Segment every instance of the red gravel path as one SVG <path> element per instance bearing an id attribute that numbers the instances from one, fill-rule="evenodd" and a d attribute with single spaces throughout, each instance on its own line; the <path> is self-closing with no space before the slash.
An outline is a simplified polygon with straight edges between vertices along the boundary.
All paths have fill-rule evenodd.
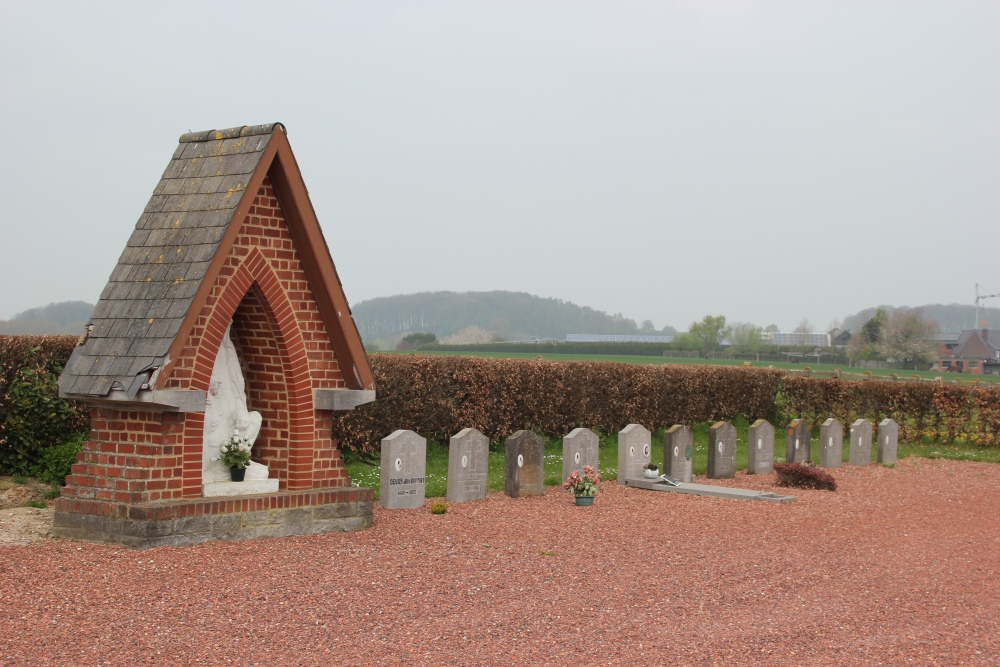
<path id="1" fill-rule="evenodd" d="M 1000 465 L 909 459 L 890 469 L 874 466 L 836 470 L 839 492 L 795 491 L 799 501 L 785 506 L 642 491 L 606 483 L 593 508 L 576 508 L 567 492 L 552 488 L 544 497 L 514 500 L 498 495 L 434 516 L 426 509 L 377 513 L 372 531 L 137 551 L 87 543 L 49 540 L 26 547 L 0 547 L 0 664 L 95 665 L 364 665 L 836 665 L 1000 665 Z M 732 485 L 770 489 L 774 478 L 739 475 Z"/>

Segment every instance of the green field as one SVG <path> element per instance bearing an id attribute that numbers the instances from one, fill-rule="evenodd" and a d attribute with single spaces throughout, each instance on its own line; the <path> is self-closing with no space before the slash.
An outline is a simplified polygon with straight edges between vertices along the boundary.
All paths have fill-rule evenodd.
<path id="1" fill-rule="evenodd" d="M 928 441 L 919 443 L 899 443 L 898 458 L 916 457 L 1000 463 L 1000 447 L 982 447 L 960 441 L 946 444 Z M 426 497 L 444 497 L 447 491 L 448 450 L 446 444 L 427 442 Z M 363 462 L 351 453 L 345 453 L 349 476 L 355 485 L 373 488 L 378 499 L 380 470 L 377 462 Z M 617 480 L 617 435 L 598 434 L 600 443 L 599 454 L 602 480 Z M 561 484 L 562 456 L 562 439 L 547 439 L 545 445 L 545 485 Z M 488 492 L 502 492 L 504 485 L 504 456 L 502 443 L 493 443 L 490 448 L 488 482 Z M 694 426 L 694 446 L 693 469 L 695 475 L 704 476 L 707 470 L 708 423 Z M 733 423 L 737 430 L 736 468 L 743 471 L 747 469 L 747 421 L 738 420 Z M 652 461 L 662 466 L 664 459 L 664 429 L 659 429 L 652 437 Z M 775 462 L 784 462 L 784 431 L 776 428 L 775 445 Z M 811 461 L 819 461 L 818 426 L 812 440 Z M 845 432 L 843 460 L 848 461 L 849 447 Z M 876 461 L 876 451 L 873 443 L 872 461 Z"/>
<path id="2" fill-rule="evenodd" d="M 588 361 L 662 365 L 666 364 L 740 366 L 745 362 L 741 360 L 661 357 L 663 356 L 553 354 L 547 353 L 537 354 L 513 352 L 467 352 L 423 350 L 419 351 L 403 351 L 381 352 L 379 354 L 414 354 L 444 356 L 464 356 L 488 358 L 533 359 L 540 357 L 552 361 Z M 963 382 L 970 382 L 976 379 L 984 383 L 1000 384 L 1000 377 L 978 376 L 971 375 L 897 369 L 870 369 L 873 375 L 889 377 L 895 373 L 900 380 L 911 379 L 914 375 L 930 380 L 940 377 L 949 382 L 957 379 Z M 825 376 L 835 370 L 840 370 L 844 375 L 861 376 L 866 369 L 852 368 L 842 365 L 807 362 L 798 363 L 763 361 L 752 362 L 754 367 L 762 368 L 771 367 L 784 370 L 800 371 L 807 366 L 820 375 Z"/>

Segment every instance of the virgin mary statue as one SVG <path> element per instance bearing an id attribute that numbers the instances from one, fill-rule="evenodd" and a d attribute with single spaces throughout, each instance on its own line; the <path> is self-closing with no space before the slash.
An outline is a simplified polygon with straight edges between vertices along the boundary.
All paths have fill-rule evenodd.
<path id="1" fill-rule="evenodd" d="M 230 337 L 231 323 L 226 331 L 213 367 L 205 410 L 203 442 L 203 483 L 231 481 L 229 470 L 219 459 L 221 445 L 229 440 L 235 432 L 246 439 L 252 447 L 260 431 L 262 418 L 259 412 L 248 410 L 245 383 L 237 354 Z M 245 480 L 268 480 L 268 468 L 252 460 L 246 470 Z"/>

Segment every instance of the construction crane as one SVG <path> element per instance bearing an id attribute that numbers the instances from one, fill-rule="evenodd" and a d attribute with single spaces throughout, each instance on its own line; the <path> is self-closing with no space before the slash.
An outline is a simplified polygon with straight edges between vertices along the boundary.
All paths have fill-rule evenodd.
<path id="1" fill-rule="evenodd" d="M 978 283 L 975 286 L 976 291 L 975 306 L 976 307 L 974 328 L 978 328 L 980 326 L 979 311 L 981 301 L 986 299 L 1000 297 L 1000 293 L 992 294 L 980 294 L 980 290 L 983 289 Z"/>

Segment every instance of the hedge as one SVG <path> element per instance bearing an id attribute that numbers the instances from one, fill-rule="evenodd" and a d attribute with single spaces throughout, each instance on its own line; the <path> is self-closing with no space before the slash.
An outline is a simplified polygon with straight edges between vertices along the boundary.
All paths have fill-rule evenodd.
<path id="1" fill-rule="evenodd" d="M 782 372 L 770 369 L 712 366 L 650 365 L 598 362 L 576 362 L 411 355 L 375 355 L 370 356 L 379 392 L 378 401 L 334 417 L 334 435 L 345 448 L 366 452 L 378 450 L 381 439 L 396 429 L 411 429 L 431 439 L 444 441 L 462 428 L 475 427 L 495 441 L 519 429 L 526 428 L 557 438 L 580 426 L 614 433 L 630 423 L 640 423 L 652 429 L 677 423 L 697 423 L 741 416 L 751 419 L 771 417 Z"/>
<path id="2" fill-rule="evenodd" d="M 379 390 L 378 401 L 334 417 L 334 435 L 345 449 L 367 452 L 378 451 L 381 439 L 396 429 L 411 429 L 428 438 L 444 442 L 461 428 L 476 427 L 495 442 L 520 428 L 530 428 L 551 437 L 561 437 L 579 425 L 612 433 L 633 422 L 654 429 L 678 423 L 692 424 L 720 420 L 767 418 L 780 428 L 794 418 L 808 419 L 815 426 L 832 415 L 846 425 L 861 417 L 876 422 L 888 417 L 899 423 L 901 438 L 910 439 L 920 436 L 966 438 L 982 444 L 1000 445 L 1000 388 L 902 382 L 898 383 L 796 377 L 775 369 L 713 366 L 654 365 L 407 355 L 374 354 L 370 357 Z"/>
<path id="3" fill-rule="evenodd" d="M 378 451 L 381 439 L 397 429 L 411 429 L 428 438 L 444 442 L 462 428 L 475 427 L 497 442 L 518 429 L 529 428 L 551 437 L 560 437 L 579 426 L 612 433 L 633 422 L 654 429 L 678 423 L 694 424 L 720 420 L 767 418 L 780 428 L 793 418 L 804 418 L 816 425 L 831 415 L 847 425 L 859 417 L 876 422 L 888 417 L 898 422 L 903 440 L 925 435 L 967 439 L 983 444 L 1000 445 L 1000 387 L 923 383 L 859 381 L 797 377 L 776 369 L 718 366 L 646 365 L 600 362 L 572 362 L 421 355 L 372 354 L 370 358 L 378 387 L 378 400 L 349 412 L 335 413 L 332 429 L 342 448 L 362 452 Z M 87 408 L 57 398 L 56 379 L 76 343 L 73 336 L 0 336 L 0 472 L 25 475 L 49 448 L 65 443 L 87 430 Z"/>
<path id="4" fill-rule="evenodd" d="M 0 336 L 0 473 L 22 475 L 34 474 L 48 450 L 73 440 L 86 431 L 89 423 L 89 413 L 85 407 L 58 397 L 57 378 L 78 340 L 73 336 Z"/>

